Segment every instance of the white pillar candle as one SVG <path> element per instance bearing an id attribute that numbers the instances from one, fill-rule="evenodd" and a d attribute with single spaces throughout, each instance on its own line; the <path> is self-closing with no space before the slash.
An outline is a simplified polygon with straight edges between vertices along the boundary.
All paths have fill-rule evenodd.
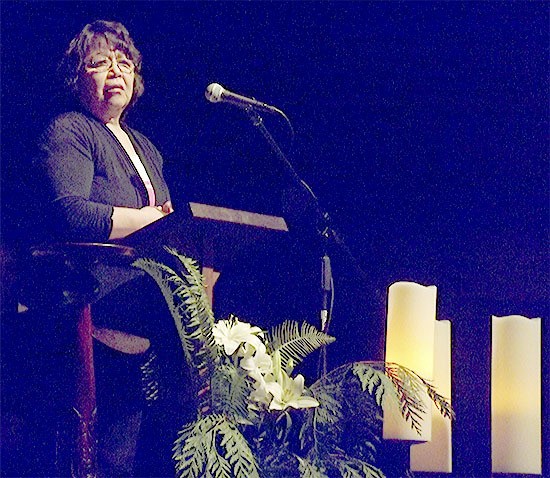
<path id="1" fill-rule="evenodd" d="M 531 319 L 517 315 L 504 317 L 492 317 L 491 391 L 491 418 L 492 472 L 497 473 L 542 474 L 541 425 L 541 322 L 539 318 Z"/>
<path id="2" fill-rule="evenodd" d="M 386 353 L 385 358 L 387 362 L 394 362 L 411 369 L 427 380 L 431 380 L 433 374 L 434 336 L 437 288 L 433 286 L 424 286 L 410 282 L 398 282 L 391 285 L 388 292 L 388 302 L 386 342 Z M 383 439 L 419 441 L 429 441 L 431 436 L 431 402 L 425 393 L 423 399 L 426 410 L 422 418 L 422 432 L 421 436 L 411 428 L 410 422 L 405 421 L 401 416 L 397 407 L 392 406 L 386 402 L 384 409 Z"/>
<path id="3" fill-rule="evenodd" d="M 451 420 L 442 416 L 436 406 L 432 402 L 432 434 L 430 442 L 412 445 L 410 453 L 411 461 L 411 470 L 416 471 L 447 473 L 452 473 L 452 447 Z M 440 395 L 450 399 L 451 395 L 451 324 L 449 320 L 435 321 L 435 333 L 433 383 Z"/>

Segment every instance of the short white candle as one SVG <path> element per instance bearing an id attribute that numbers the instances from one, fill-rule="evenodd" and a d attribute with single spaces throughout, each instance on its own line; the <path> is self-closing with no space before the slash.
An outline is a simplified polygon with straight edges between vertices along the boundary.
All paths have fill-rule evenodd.
<path id="1" fill-rule="evenodd" d="M 430 442 L 412 445 L 410 453 L 411 459 L 411 470 L 416 471 L 447 473 L 452 473 L 452 439 L 451 420 L 442 416 L 436 406 L 432 402 L 432 436 Z M 450 400 L 451 394 L 451 322 L 447 320 L 442 320 L 435 323 L 435 339 L 433 384 L 436 388 L 438 393 Z"/>

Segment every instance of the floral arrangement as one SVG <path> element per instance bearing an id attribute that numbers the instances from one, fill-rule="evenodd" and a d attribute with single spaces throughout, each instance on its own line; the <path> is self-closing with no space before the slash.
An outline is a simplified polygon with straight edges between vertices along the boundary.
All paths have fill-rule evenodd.
<path id="1" fill-rule="evenodd" d="M 391 363 L 366 361 L 347 364 L 328 372 L 307 388 L 303 376 L 293 371 L 311 353 L 332 343 L 335 339 L 305 322 L 286 321 L 266 332 L 233 316 L 223 320 L 215 321 L 204 286 L 204 281 L 194 260 L 168 249 L 181 267 L 180 272 L 150 259 L 140 259 L 133 264 L 151 275 L 160 287 L 176 324 L 187 362 L 194 372 L 197 401 L 197 415 L 194 421 L 184 425 L 174 445 L 175 470 L 178 477 L 247 478 L 275 478 L 384 477 L 384 472 L 378 464 L 376 451 L 381 431 L 381 407 L 385 401 L 394 401 L 414 429 L 420 432 L 424 406 L 420 394 L 427 393 L 445 417 L 453 418 L 453 412 L 447 400 L 436 392 L 431 384 L 407 368 Z"/>
<path id="2" fill-rule="evenodd" d="M 304 376 L 298 375 L 294 378 L 290 377 L 291 367 L 286 370 L 282 368 L 280 350 L 275 350 L 272 357 L 267 351 L 266 345 L 262 339 L 263 333 L 261 329 L 239 321 L 237 317 L 232 317 L 228 320 L 222 320 L 216 323 L 213 328 L 213 333 L 216 345 L 223 346 L 224 353 L 233 360 L 233 366 L 242 368 L 246 376 L 250 378 L 251 388 L 249 408 L 257 410 L 277 410 L 282 411 L 288 408 L 298 409 L 315 407 L 320 404 L 314 397 L 303 396 L 304 388 Z"/>

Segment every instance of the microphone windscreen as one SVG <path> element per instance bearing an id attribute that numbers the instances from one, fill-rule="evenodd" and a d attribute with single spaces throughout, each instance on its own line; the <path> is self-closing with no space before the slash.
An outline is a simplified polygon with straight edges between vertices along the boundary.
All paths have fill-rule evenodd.
<path id="1" fill-rule="evenodd" d="M 220 84 L 216 83 L 211 83 L 211 84 L 207 86 L 207 88 L 205 92 L 205 97 L 206 97 L 208 101 L 215 103 L 216 102 L 220 102 L 222 99 L 222 95 L 224 91 L 224 89 Z"/>

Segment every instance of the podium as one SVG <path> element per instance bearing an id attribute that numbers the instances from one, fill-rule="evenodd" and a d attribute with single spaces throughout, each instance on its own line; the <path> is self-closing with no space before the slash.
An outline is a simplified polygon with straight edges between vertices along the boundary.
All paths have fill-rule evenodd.
<path id="1" fill-rule="evenodd" d="M 61 307 L 67 307 L 74 315 L 75 324 L 74 337 L 75 342 L 74 383 L 75 390 L 72 399 L 72 409 L 74 413 L 71 420 L 69 435 L 74 436 L 70 454 L 69 463 L 63 465 L 70 468 L 71 476 L 78 478 L 93 478 L 97 476 L 96 419 L 96 387 L 94 361 L 93 338 L 98 336 L 92 322 L 91 304 L 95 299 L 97 282 L 90 270 L 96 265 L 101 264 L 120 267 L 129 267 L 135 258 L 135 251 L 129 247 L 111 244 L 87 243 L 66 243 L 34 247 L 31 252 L 34 260 L 46 265 L 61 275 L 55 282 L 55 286 L 62 291 L 65 302 Z M 113 343 L 118 343 L 122 339 L 130 338 L 129 343 L 145 339 L 106 329 L 96 329 L 99 334 L 114 335 Z M 131 353 L 140 353 L 144 347 L 139 342 Z"/>
<path id="2" fill-rule="evenodd" d="M 93 337 L 114 349 L 128 353 L 138 353 L 148 348 L 147 339 L 108 329 L 98 329 L 93 326 L 91 303 L 95 300 L 95 281 L 91 269 L 99 265 L 130 269 L 132 261 L 140 257 L 148 257 L 162 262 L 164 245 L 198 261 L 205 277 L 206 291 L 212 303 L 214 285 L 222 270 L 234 260 L 236 250 L 250 247 L 254 242 L 269 241 L 274 235 L 289 232 L 284 218 L 198 203 L 189 203 L 187 208 L 173 213 L 120 240 L 105 244 L 83 243 L 56 244 L 35 248 L 32 253 L 35 260 L 46 261 L 62 271 L 63 280 L 57 285 L 65 294 L 71 296 L 76 316 L 76 355 L 75 394 L 72 405 L 78 421 L 72 434 L 75 440 L 72 445 L 71 476 L 78 478 L 95 478 L 97 474 L 97 440 L 95 425 L 101 412 L 96 406 L 96 390 L 93 345 Z"/>
<path id="3" fill-rule="evenodd" d="M 212 305 L 213 299 L 213 288 L 222 270 L 234 261 L 236 251 L 251 247 L 255 242 L 268 242 L 275 235 L 288 232 L 286 221 L 281 217 L 192 202 L 189 202 L 187 210 L 175 212 L 124 238 L 118 243 L 134 248 L 140 256 L 158 258 L 164 245 L 177 249 L 181 253 L 198 261 L 201 266 L 201 271 L 205 279 L 206 291 Z"/>

